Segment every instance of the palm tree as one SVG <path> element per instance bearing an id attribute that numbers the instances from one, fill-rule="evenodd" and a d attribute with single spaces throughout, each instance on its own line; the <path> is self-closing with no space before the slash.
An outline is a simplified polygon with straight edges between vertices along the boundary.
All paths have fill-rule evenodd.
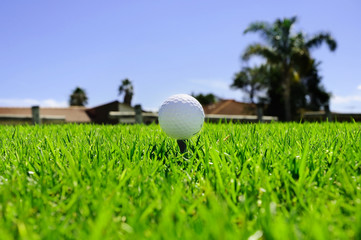
<path id="1" fill-rule="evenodd" d="M 236 89 L 240 89 L 247 93 L 249 97 L 251 103 L 255 103 L 254 98 L 256 97 L 257 93 L 267 88 L 266 82 L 267 78 L 266 66 L 262 65 L 260 67 L 256 67 L 252 68 L 248 67 L 244 67 L 239 73 L 236 73 L 235 77 L 231 86 L 231 88 Z"/>
<path id="2" fill-rule="evenodd" d="M 304 78 L 302 82 L 307 92 L 308 101 L 307 102 L 307 109 L 314 111 L 315 111 L 319 110 L 321 106 L 325 107 L 330 104 L 329 103 L 329 102 L 331 95 L 330 93 L 326 92 L 325 88 L 320 84 L 322 78 L 318 73 L 318 67 L 320 63 L 315 61 L 312 61 L 312 66 L 309 70 L 309 72 L 308 76 Z"/>
<path id="3" fill-rule="evenodd" d="M 88 98 L 86 94 L 85 90 L 79 87 L 77 87 L 73 92 L 70 97 L 70 98 L 69 102 L 70 106 L 85 106 L 87 104 Z"/>
<path id="4" fill-rule="evenodd" d="M 124 98 L 123 103 L 129 105 L 130 107 L 132 99 L 134 92 L 133 86 L 130 80 L 126 78 L 127 79 L 122 80 L 122 84 L 119 86 L 119 90 L 118 95 L 122 95 L 124 92 Z"/>
<path id="5" fill-rule="evenodd" d="M 258 44 L 249 45 L 242 56 L 244 60 L 248 60 L 251 56 L 256 55 L 260 56 L 266 59 L 268 64 L 277 65 L 281 70 L 281 78 L 280 83 L 282 84 L 284 101 L 285 117 L 287 121 L 291 121 L 291 101 L 290 97 L 291 89 L 291 82 L 294 80 L 298 80 L 301 74 L 311 67 L 310 64 L 311 61 L 310 50 L 319 46 L 325 42 L 331 51 L 335 50 L 337 45 L 336 42 L 329 33 L 320 33 L 308 38 L 301 32 L 293 34 L 291 31 L 293 26 L 297 20 L 296 16 L 291 18 L 278 19 L 272 24 L 265 22 L 257 22 L 251 23 L 244 33 L 257 32 L 266 40 L 266 45 Z"/>

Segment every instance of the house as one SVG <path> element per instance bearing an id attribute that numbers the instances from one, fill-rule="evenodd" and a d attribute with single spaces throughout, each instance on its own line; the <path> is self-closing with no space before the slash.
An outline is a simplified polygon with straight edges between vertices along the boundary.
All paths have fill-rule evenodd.
<path id="1" fill-rule="evenodd" d="M 215 103 L 204 106 L 203 107 L 205 114 L 212 114 L 231 115 L 257 115 L 257 108 L 256 104 L 248 103 L 238 102 L 234 100 L 219 100 L 221 101 Z"/>
<path id="2" fill-rule="evenodd" d="M 206 121 L 211 122 L 227 121 L 240 122 L 266 122 L 277 121 L 279 118 L 272 116 L 263 116 L 263 108 L 257 107 L 257 105 L 253 103 L 244 103 L 229 99 L 224 99 L 215 103 L 203 106 Z"/>
<path id="3" fill-rule="evenodd" d="M 42 123 L 90 123 L 91 120 L 85 111 L 86 109 L 85 107 L 75 106 L 65 108 L 40 108 L 40 117 Z M 32 109 L 28 107 L 29 108 L 21 107 L 0 107 L 0 124 L 16 124 L 25 123 L 32 124 Z"/>
<path id="4" fill-rule="evenodd" d="M 117 124 L 120 122 L 118 118 L 113 118 L 110 116 L 110 112 L 134 112 L 134 108 L 125 104 L 119 102 L 119 101 L 115 100 L 115 101 L 105 104 L 94 107 L 86 110 L 86 112 L 90 118 L 92 122 L 92 123 L 101 124 Z"/>
<path id="5" fill-rule="evenodd" d="M 45 124 L 50 123 L 84 123 L 107 124 L 130 123 L 135 123 L 139 117 L 138 121 L 147 124 L 158 121 L 157 113 L 143 111 L 139 108 L 139 114 L 136 114 L 136 108 L 131 107 L 116 100 L 108 103 L 91 108 L 74 106 L 66 108 L 40 108 L 40 114 L 41 122 Z M 220 101 L 203 107 L 205 114 L 206 121 L 217 122 L 221 120 L 247 122 L 256 122 L 260 121 L 259 113 L 256 104 L 238 102 L 234 100 L 220 100 Z M 12 108 L 8 107 L 0 107 L 0 124 L 32 124 L 32 108 L 20 108 L 16 107 Z M 262 121 L 270 121 L 277 120 L 277 117 L 263 116 Z"/>
<path id="6" fill-rule="evenodd" d="M 73 106 L 66 108 L 39 108 L 41 123 L 47 124 L 48 123 L 86 123 L 107 124 L 130 123 L 135 123 L 135 108 L 119 102 L 120 101 L 114 101 L 109 103 L 108 103 L 91 108 L 77 106 Z M 0 107 L 0 124 L 33 124 L 32 113 L 32 108 L 14 107 Z M 149 123 L 157 121 L 157 117 L 156 114 L 143 111 L 143 123 Z M 110 114 L 111 112 L 123 114 L 121 117 L 115 117 Z"/>
<path id="7" fill-rule="evenodd" d="M 133 107 L 119 102 L 120 101 L 114 101 L 109 103 L 105 104 L 86 110 L 87 113 L 91 119 L 93 123 L 102 124 L 107 124 L 130 123 L 132 124 L 138 121 L 147 124 L 153 123 L 158 121 L 157 113 L 150 112 L 142 110 L 140 104 Z M 139 111 L 138 114 L 135 112 Z M 139 118 L 141 119 L 136 119 Z"/>

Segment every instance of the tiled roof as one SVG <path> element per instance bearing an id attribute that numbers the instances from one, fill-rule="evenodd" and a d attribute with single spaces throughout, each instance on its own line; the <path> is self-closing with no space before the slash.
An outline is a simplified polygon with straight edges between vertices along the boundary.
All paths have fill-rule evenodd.
<path id="1" fill-rule="evenodd" d="M 216 103 L 203 106 L 205 114 L 213 114 L 232 115 L 256 115 L 257 113 L 257 109 L 256 104 L 238 102 L 234 100 L 222 100 Z"/>
<path id="2" fill-rule="evenodd" d="M 91 121 L 89 117 L 85 112 L 87 108 L 84 107 L 80 107 L 76 106 L 78 107 L 58 108 L 41 108 L 40 106 L 40 116 L 60 116 L 65 117 L 65 122 L 72 123 L 86 123 Z M 5 115 L 24 116 L 31 117 L 32 113 L 31 108 L 11 107 L 0 107 L 0 115 Z"/>

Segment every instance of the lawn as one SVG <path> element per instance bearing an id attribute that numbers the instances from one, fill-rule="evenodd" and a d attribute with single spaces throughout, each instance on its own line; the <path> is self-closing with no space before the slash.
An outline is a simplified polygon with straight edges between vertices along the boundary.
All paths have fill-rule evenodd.
<path id="1" fill-rule="evenodd" d="M 0 239 L 229 239 L 361 239 L 361 125 L 357 123 L 272 123 L 268 124 L 206 124 L 200 134 L 188 141 L 188 153 L 180 154 L 176 141 L 169 138 L 163 133 L 158 125 L 121 125 L 113 126 L 79 125 L 15 126 L 0 126 Z"/>

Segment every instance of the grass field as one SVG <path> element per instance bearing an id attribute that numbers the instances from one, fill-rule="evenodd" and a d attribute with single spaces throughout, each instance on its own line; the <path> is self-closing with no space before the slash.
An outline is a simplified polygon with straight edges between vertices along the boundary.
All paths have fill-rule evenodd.
<path id="1" fill-rule="evenodd" d="M 241 239 L 361 239 L 361 125 L 356 123 L 325 123 L 319 124 L 273 123 L 269 124 L 206 124 L 200 135 L 188 141 L 188 153 L 182 156 L 174 140 L 167 138 L 158 125 L 142 126 L 138 125 L 128 126 L 64 125 L 42 126 L 0 126 L 0 239 Z"/>

